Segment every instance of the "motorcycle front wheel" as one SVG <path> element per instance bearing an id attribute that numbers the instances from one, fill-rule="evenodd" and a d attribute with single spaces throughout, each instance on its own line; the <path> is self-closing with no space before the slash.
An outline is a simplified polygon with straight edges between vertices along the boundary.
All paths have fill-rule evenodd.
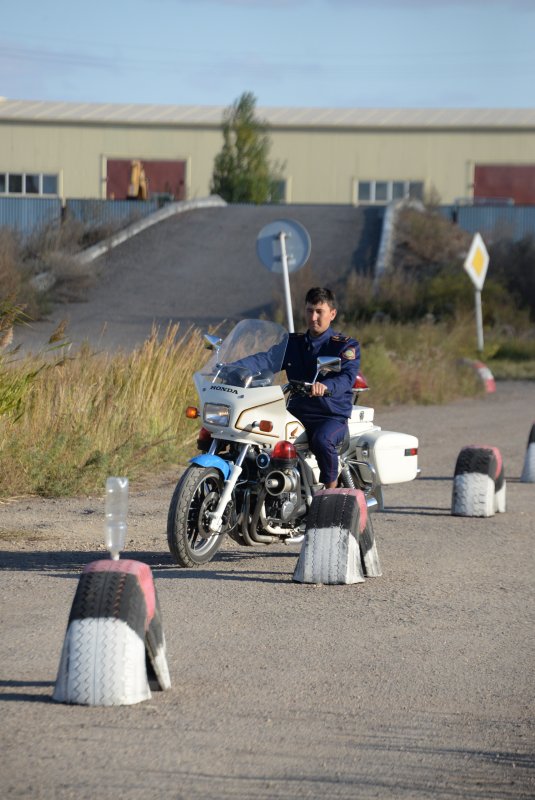
<path id="1" fill-rule="evenodd" d="M 229 526 L 228 512 L 224 514 L 222 532 L 215 533 L 209 529 L 209 512 L 216 510 L 223 488 L 223 478 L 217 469 L 191 466 L 183 474 L 174 491 L 169 508 L 167 526 L 167 535 L 170 552 L 179 566 L 189 568 L 204 564 L 211 560 L 222 544 Z"/>

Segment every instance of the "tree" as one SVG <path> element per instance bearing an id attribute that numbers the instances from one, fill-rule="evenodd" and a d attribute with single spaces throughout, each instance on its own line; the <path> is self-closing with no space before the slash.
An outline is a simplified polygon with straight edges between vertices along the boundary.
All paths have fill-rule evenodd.
<path id="1" fill-rule="evenodd" d="M 224 112 L 222 128 L 224 143 L 221 151 L 215 158 L 211 184 L 211 192 L 219 195 L 228 202 L 233 203 L 243 202 L 256 204 L 270 202 L 278 199 L 277 185 L 281 178 L 281 169 L 276 165 L 271 165 L 268 159 L 270 144 L 265 125 L 255 118 L 256 97 L 250 92 L 246 92 Z"/>

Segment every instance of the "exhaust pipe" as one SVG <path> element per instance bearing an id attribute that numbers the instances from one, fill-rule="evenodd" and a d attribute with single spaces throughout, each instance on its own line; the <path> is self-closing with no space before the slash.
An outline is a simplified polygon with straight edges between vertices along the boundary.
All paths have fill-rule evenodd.
<path id="1" fill-rule="evenodd" d="M 259 492 L 250 522 L 248 528 L 248 536 L 255 544 L 270 544 L 278 540 L 278 536 L 260 534 L 257 530 L 257 526 L 266 494 L 267 491 L 265 485 Z"/>
<path id="2" fill-rule="evenodd" d="M 276 496 L 284 492 L 295 492 L 297 489 L 299 479 L 295 472 L 289 473 L 275 470 L 268 474 L 265 480 L 265 486 L 269 495 Z"/>

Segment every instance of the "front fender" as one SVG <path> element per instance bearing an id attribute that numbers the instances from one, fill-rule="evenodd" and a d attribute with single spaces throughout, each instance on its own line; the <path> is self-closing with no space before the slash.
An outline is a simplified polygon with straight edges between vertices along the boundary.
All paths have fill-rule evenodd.
<path id="1" fill-rule="evenodd" d="M 201 454 L 190 459 L 190 463 L 205 467 L 213 467 L 221 471 L 224 480 L 227 480 L 231 470 L 229 463 L 217 455 L 211 454 Z"/>

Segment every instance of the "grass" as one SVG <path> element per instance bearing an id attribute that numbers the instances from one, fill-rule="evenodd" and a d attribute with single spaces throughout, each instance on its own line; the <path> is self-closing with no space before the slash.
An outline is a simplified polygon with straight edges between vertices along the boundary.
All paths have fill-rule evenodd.
<path id="1" fill-rule="evenodd" d="M 0 451 L 2 455 L 0 498 L 25 495 L 60 496 L 87 494 L 101 490 L 108 475 L 127 475 L 132 480 L 184 463 L 195 452 L 199 423 L 185 419 L 184 408 L 197 401 L 192 375 L 208 357 L 199 330 L 181 331 L 176 324 L 160 336 L 155 329 L 144 344 L 131 353 L 101 354 L 83 346 L 76 354 L 51 358 L 22 357 L 0 365 L 11 382 L 22 381 L 23 390 L 20 402 L 0 416 Z M 482 387 L 473 370 L 459 367 L 459 354 L 465 355 L 466 323 L 459 322 L 451 331 L 438 325 L 367 324 L 357 333 L 363 348 L 362 368 L 371 388 L 364 401 L 375 407 L 401 403 L 438 403 L 482 392 Z"/>
<path id="2" fill-rule="evenodd" d="M 490 351 L 487 363 L 496 379 L 523 380 L 535 380 L 535 338 L 531 329 L 527 328 L 522 335 L 510 336 L 490 336 L 488 346 Z"/>
<path id="3" fill-rule="evenodd" d="M 31 373 L 33 377 L 17 412 L 0 415 L 0 451 L 2 455 L 2 470 L 0 474 L 0 497 L 29 494 L 60 496 L 89 493 L 102 487 L 110 474 L 128 474 L 131 478 L 181 460 L 196 439 L 197 431 L 184 417 L 184 407 L 195 398 L 191 374 L 201 363 L 203 351 L 200 336 L 192 336 L 190 331 L 181 334 L 177 326 L 171 326 L 161 338 L 155 330 L 143 345 L 132 353 L 110 355 L 95 353 L 85 346 L 75 355 L 44 365 L 33 357 L 18 360 L 3 368 L 13 380 Z"/>
<path id="4" fill-rule="evenodd" d="M 42 318 L 50 308 L 51 303 L 82 301 L 96 278 L 94 269 L 80 263 L 77 256 L 85 248 L 109 236 L 118 229 L 118 225 L 89 226 L 72 219 L 65 219 L 61 225 L 53 223 L 38 229 L 28 237 L 6 227 L 0 228 L 0 305 L 9 299 L 25 312 L 28 317 L 34 320 Z"/>
<path id="5" fill-rule="evenodd" d="M 445 403 L 461 396 L 475 396 L 481 391 L 480 383 L 471 370 L 458 363 L 462 357 L 476 357 L 468 344 L 470 340 L 467 334 L 470 323 L 469 318 L 462 318 L 450 324 L 433 324 L 424 322 L 416 324 L 386 323 L 368 323 L 352 331 L 361 344 L 361 369 L 370 386 L 365 402 L 377 408 L 395 404 L 430 404 Z"/>
<path id="6" fill-rule="evenodd" d="M 498 358 L 493 358 L 487 363 L 494 377 L 498 380 L 535 380 L 535 359 L 531 360 L 526 360 L 519 362 L 515 362 Z"/>

